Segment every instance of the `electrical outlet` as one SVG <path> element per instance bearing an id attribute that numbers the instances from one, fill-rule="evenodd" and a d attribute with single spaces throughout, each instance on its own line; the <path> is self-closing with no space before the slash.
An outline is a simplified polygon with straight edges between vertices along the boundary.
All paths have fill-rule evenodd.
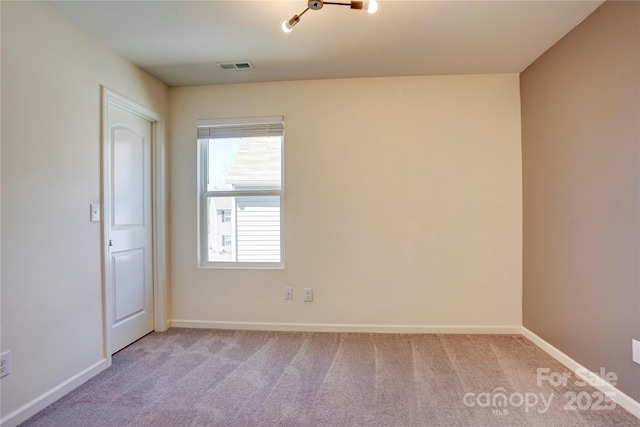
<path id="1" fill-rule="evenodd" d="M 632 340 L 632 359 L 635 363 L 640 364 L 640 341 L 633 339 Z"/>
<path id="2" fill-rule="evenodd" d="M 305 302 L 309 302 L 313 301 L 313 289 L 311 288 L 304 288 L 304 300 Z"/>
<path id="3" fill-rule="evenodd" d="M 291 287 L 285 287 L 284 290 L 284 299 L 287 300 L 292 300 L 293 298 L 293 288 Z"/>
<path id="4" fill-rule="evenodd" d="M 7 351 L 7 352 L 0 354 L 0 377 L 3 377 L 10 374 L 11 366 L 11 356 L 10 351 Z"/>

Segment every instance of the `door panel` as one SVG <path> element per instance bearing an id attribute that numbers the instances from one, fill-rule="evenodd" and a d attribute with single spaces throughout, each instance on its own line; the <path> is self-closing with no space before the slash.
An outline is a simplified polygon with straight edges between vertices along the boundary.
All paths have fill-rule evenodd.
<path id="1" fill-rule="evenodd" d="M 110 170 L 110 184 L 108 194 L 110 210 L 108 217 L 109 223 L 108 229 L 110 273 L 107 278 L 110 282 L 113 304 L 110 327 L 112 328 L 111 353 L 115 352 L 152 331 L 153 327 L 152 229 L 151 210 L 151 146 L 152 124 L 147 120 L 114 105 L 109 105 L 108 113 Z"/>
<path id="2" fill-rule="evenodd" d="M 145 172 L 144 157 L 144 137 L 135 133 L 131 129 L 123 128 L 113 128 L 113 164 L 118 166 L 113 169 L 113 226 L 138 225 L 144 225 L 144 176 Z"/>
<path id="3" fill-rule="evenodd" d="M 131 251 L 125 251 L 112 255 L 113 265 L 115 311 L 114 316 L 114 325 L 136 314 L 143 314 L 145 306 L 144 279 L 144 249 L 136 249 Z"/>

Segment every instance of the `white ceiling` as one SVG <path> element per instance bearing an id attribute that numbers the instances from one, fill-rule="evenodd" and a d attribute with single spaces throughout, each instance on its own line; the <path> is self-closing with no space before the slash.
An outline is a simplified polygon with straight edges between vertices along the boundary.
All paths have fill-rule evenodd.
<path id="1" fill-rule="evenodd" d="M 260 1 L 48 1 L 50 5 L 66 17 L 121 54 L 171 86 L 309 79 L 425 75 L 502 73 L 519 73 L 597 8 L 604 1 L 514 0 L 490 1 L 422 1 L 380 0 L 378 13 L 372 15 L 346 7 L 325 5 L 322 10 L 307 12 L 291 33 L 284 33 L 280 28 L 282 21 L 304 10 L 307 0 L 285 1 L 259 0 Z M 216 62 L 251 60 L 255 70 L 224 71 L 217 68 Z"/>

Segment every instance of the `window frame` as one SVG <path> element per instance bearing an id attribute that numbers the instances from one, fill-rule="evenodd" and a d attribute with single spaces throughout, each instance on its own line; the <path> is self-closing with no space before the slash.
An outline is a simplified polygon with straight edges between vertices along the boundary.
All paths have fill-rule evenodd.
<path id="1" fill-rule="evenodd" d="M 197 220 L 198 252 L 198 268 L 228 269 L 284 269 L 285 265 L 285 228 L 284 197 L 285 191 L 284 168 L 285 161 L 284 154 L 284 130 L 283 128 L 280 146 L 280 189 L 256 190 L 232 190 L 224 191 L 218 190 L 208 191 L 209 157 L 208 151 L 210 138 L 203 138 L 197 137 L 197 184 L 198 216 Z M 208 201 L 210 197 L 254 197 L 264 196 L 279 197 L 280 262 L 256 261 L 249 262 L 239 261 L 208 261 L 209 244 Z M 194 123 L 198 129 L 203 128 L 265 124 L 284 124 L 284 116 L 264 117 L 198 120 Z M 236 227 L 235 221 L 231 220 L 232 225 Z M 236 247 L 233 243 L 231 246 Z"/>

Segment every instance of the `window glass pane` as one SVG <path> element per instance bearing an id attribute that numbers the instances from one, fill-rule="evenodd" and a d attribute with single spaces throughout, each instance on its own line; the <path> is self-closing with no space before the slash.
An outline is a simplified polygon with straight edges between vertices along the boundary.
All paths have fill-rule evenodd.
<path id="1" fill-rule="evenodd" d="M 236 220 L 235 241 L 237 258 L 237 262 L 280 262 L 280 196 L 264 196 L 262 197 L 236 197 L 234 206 L 236 210 L 235 214 Z M 232 234 L 232 245 L 234 239 Z"/>
<path id="2" fill-rule="evenodd" d="M 208 197 L 208 261 L 213 262 L 281 262 L 280 245 L 280 196 L 244 196 L 242 197 Z M 231 222 L 223 221 L 224 215 L 216 214 L 220 210 L 229 210 Z"/>
<path id="3" fill-rule="evenodd" d="M 281 189 L 281 150 L 282 136 L 264 137 L 216 138 L 208 140 L 208 175 L 207 191 L 214 191 L 218 190 L 227 191 L 258 190 Z"/>
<path id="4" fill-rule="evenodd" d="M 230 262 L 234 260 L 234 253 L 235 249 L 232 243 L 231 237 L 225 238 L 232 235 L 232 206 L 234 202 L 234 198 L 228 197 L 221 197 L 217 198 L 211 197 L 207 199 L 207 227 L 208 231 L 207 242 L 207 260 L 211 262 Z"/>

